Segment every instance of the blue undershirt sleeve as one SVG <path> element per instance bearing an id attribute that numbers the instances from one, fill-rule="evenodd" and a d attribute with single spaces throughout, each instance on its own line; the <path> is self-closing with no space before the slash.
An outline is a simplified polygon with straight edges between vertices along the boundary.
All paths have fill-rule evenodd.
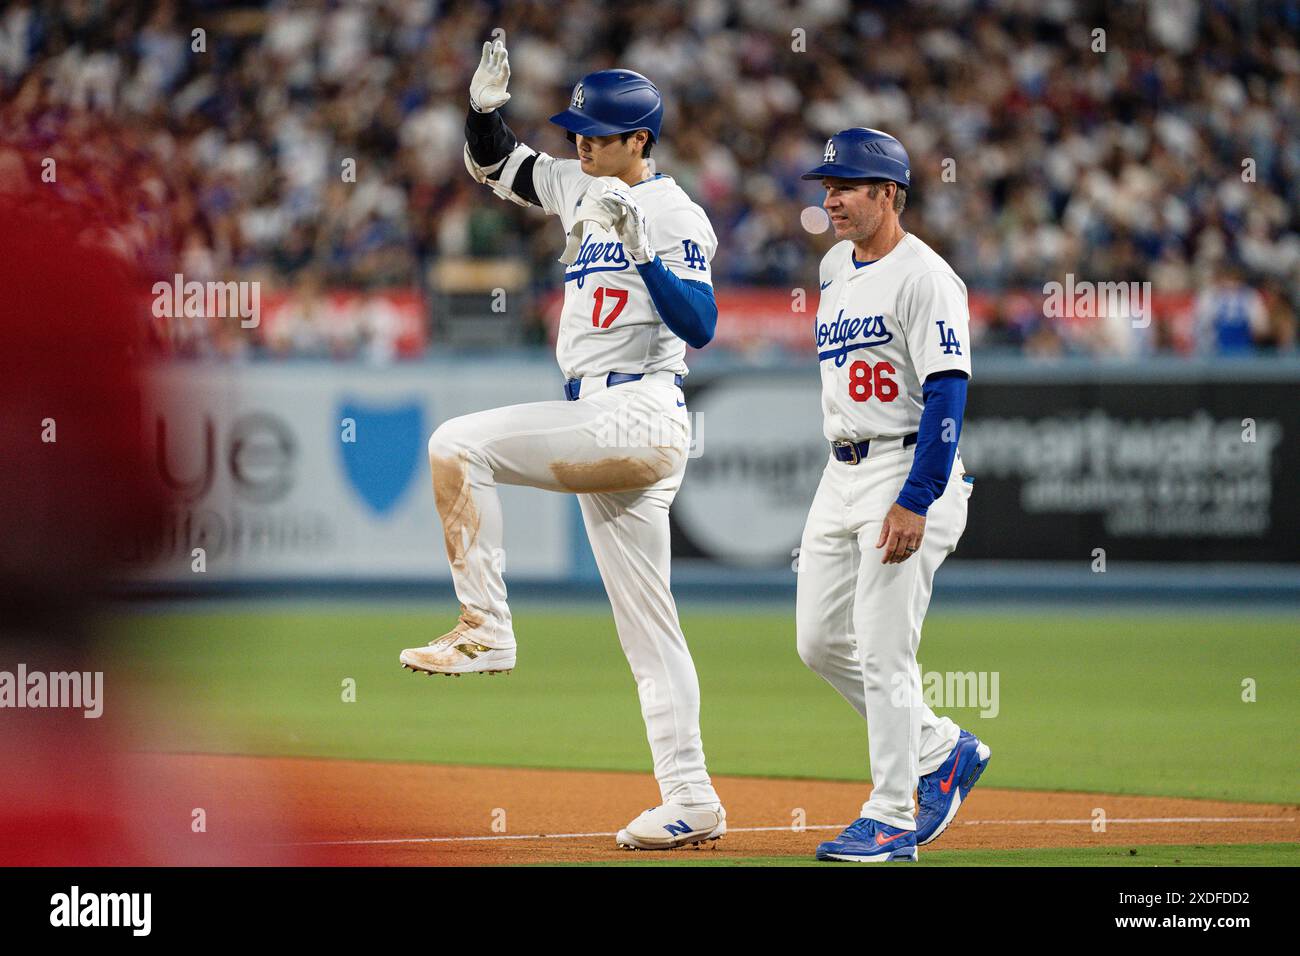
<path id="1" fill-rule="evenodd" d="M 943 492 L 948 482 L 957 450 L 967 394 L 967 375 L 958 369 L 932 373 L 923 384 L 924 406 L 919 426 L 914 461 L 907 480 L 897 499 L 899 505 L 924 517 L 929 507 Z"/>
<path id="2" fill-rule="evenodd" d="M 716 329 L 717 309 L 712 287 L 707 283 L 682 279 L 667 268 L 659 256 L 649 263 L 635 266 L 646 286 L 652 300 L 666 327 L 693 348 L 702 348 L 712 340 Z"/>

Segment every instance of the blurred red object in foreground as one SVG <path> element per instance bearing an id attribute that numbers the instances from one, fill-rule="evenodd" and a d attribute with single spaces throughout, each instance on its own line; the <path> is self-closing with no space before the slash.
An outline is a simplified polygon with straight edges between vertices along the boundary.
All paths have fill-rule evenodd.
<path id="1" fill-rule="evenodd" d="M 0 609 L 34 613 L 79 605 L 101 584 L 133 535 L 162 521 L 166 501 L 142 464 L 140 410 L 143 387 L 144 326 L 138 311 L 140 280 L 125 261 L 88 241 L 101 230 L 64 203 L 47 210 L 12 196 L 0 198 L 0 414 L 0 453 L 4 461 L 5 503 L 0 512 Z"/>
<path id="2" fill-rule="evenodd" d="M 29 185 L 25 192 L 0 196 L 0 456 L 5 499 L 0 510 L 0 830 L 0 865 L 150 865 L 312 862 L 315 856 L 267 845 L 270 841 L 292 842 L 292 814 L 276 809 L 292 795 L 275 793 L 273 781 L 215 778 L 198 787 L 165 763 L 131 753 L 121 726 L 167 722 L 165 705 L 134 695 L 100 655 L 102 637 L 95 632 L 97 599 L 132 542 L 147 536 L 163 521 L 168 501 L 142 453 L 141 410 L 146 387 L 145 321 L 139 306 L 144 278 L 100 241 L 112 232 L 97 215 Z M 102 673 L 104 715 L 87 719 L 83 708 L 15 706 L 28 687 L 16 685 L 20 664 L 29 672 Z M 195 811 L 232 802 L 235 808 L 196 828 Z"/>

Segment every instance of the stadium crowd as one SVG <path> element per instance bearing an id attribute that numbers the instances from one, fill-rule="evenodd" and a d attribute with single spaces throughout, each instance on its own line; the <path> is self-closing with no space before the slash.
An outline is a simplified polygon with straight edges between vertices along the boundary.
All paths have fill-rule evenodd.
<path id="1" fill-rule="evenodd" d="M 1293 351 L 1300 292 L 1300 8 L 1296 0 L 1127 0 L 936 0 L 858 4 L 845 0 L 699 0 L 613 7 L 592 1 L 439 3 L 434 0 L 126 3 L 119 0 L 19 0 L 0 12 L 0 191 L 102 207 L 103 236 L 150 276 L 252 280 L 311 299 L 323 289 L 374 290 L 421 287 L 439 256 L 525 256 L 538 294 L 558 287 L 560 233 L 541 213 L 497 201 L 465 173 L 461 155 L 468 84 L 483 41 L 502 28 L 513 66 L 507 119 L 523 141 L 558 156 L 573 150 L 546 118 L 566 105 L 572 85 L 587 71 L 621 65 L 649 75 L 667 98 L 664 133 L 651 158 L 706 208 L 720 241 L 713 267 L 717 287 L 809 285 L 830 239 L 803 228 L 800 211 L 820 202 L 820 186 L 800 179 L 832 131 L 859 124 L 889 129 L 909 148 L 915 181 L 902 222 L 944 255 L 982 303 L 976 343 L 1035 355 Z M 393 323 L 365 327 L 367 309 L 326 328 L 301 309 L 292 329 L 249 336 L 231 322 L 173 323 L 158 334 L 176 352 L 353 355 Z M 1182 331 L 1164 316 L 1150 329 L 1099 334 L 1102 324 L 1057 322 L 1031 297 L 1009 297 L 1067 276 L 1098 282 L 1150 282 L 1157 298 L 1184 302 Z M 534 340 L 545 338 L 542 293 L 526 323 Z M 43 178 L 45 157 L 59 169 L 55 182 Z"/>

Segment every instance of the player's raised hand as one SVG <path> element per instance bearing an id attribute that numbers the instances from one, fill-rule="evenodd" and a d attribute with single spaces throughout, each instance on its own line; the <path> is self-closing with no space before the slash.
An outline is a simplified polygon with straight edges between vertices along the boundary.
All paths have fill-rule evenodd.
<path id="1" fill-rule="evenodd" d="M 920 548 L 924 533 L 926 518 L 911 511 L 895 502 L 885 517 L 876 547 L 884 550 L 881 564 L 901 563 L 909 558 Z"/>
<path id="2" fill-rule="evenodd" d="M 483 44 L 481 60 L 473 76 L 470 86 L 470 101 L 473 109 L 481 113 L 491 112 L 503 105 L 511 98 L 507 90 L 510 73 L 507 50 L 502 40 L 488 41 Z"/>

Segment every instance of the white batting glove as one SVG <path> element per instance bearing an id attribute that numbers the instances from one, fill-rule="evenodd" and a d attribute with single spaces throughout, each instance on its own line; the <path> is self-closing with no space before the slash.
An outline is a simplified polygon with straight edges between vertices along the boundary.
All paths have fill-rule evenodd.
<path id="1" fill-rule="evenodd" d="M 510 75 L 507 51 L 503 41 L 498 40 L 483 43 L 481 60 L 470 83 L 470 102 L 473 109 L 481 113 L 489 113 L 504 105 L 510 98 L 510 94 L 506 91 Z"/>
<path id="2" fill-rule="evenodd" d="M 601 201 L 611 187 L 610 183 L 622 183 L 614 177 L 599 177 L 591 184 L 576 209 L 564 252 L 559 260 L 566 265 L 572 265 L 576 260 L 585 232 L 585 224 L 590 222 L 601 230 L 611 230 L 622 213 L 622 207 Z"/>
<path id="3" fill-rule="evenodd" d="M 599 199 L 599 203 L 613 213 L 613 228 L 623 245 L 625 251 L 635 264 L 646 264 L 654 260 L 655 254 L 649 239 L 649 226 L 644 212 L 637 201 L 632 196 L 627 185 L 620 180 L 616 180 L 617 186 L 609 185 Z"/>

